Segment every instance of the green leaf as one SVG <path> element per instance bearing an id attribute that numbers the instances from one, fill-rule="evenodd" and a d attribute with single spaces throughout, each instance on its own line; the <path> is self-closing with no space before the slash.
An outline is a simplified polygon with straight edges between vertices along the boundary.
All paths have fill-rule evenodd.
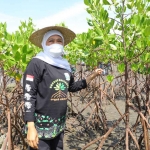
<path id="1" fill-rule="evenodd" d="M 120 54 L 121 56 L 125 56 L 125 52 L 123 48 L 120 48 Z"/>
<path id="2" fill-rule="evenodd" d="M 84 4 L 88 6 L 90 5 L 90 0 L 84 0 Z"/>
<path id="3" fill-rule="evenodd" d="M 95 51 L 94 53 L 94 57 L 98 56 L 97 55 Z"/>
<path id="4" fill-rule="evenodd" d="M 94 0 L 96 6 L 97 5 L 98 5 L 100 1 L 101 0 Z"/>
<path id="5" fill-rule="evenodd" d="M 2 38 L 4 36 L 2 32 L 0 32 L 0 38 Z"/>
<path id="6" fill-rule="evenodd" d="M 128 58 L 132 58 L 134 56 L 134 52 L 130 50 L 127 51 L 127 56 Z"/>
<path id="7" fill-rule="evenodd" d="M 146 53 L 145 56 L 145 60 L 147 60 L 145 61 L 150 60 L 150 53 Z"/>
<path id="8" fill-rule="evenodd" d="M 147 26 L 144 31 L 144 35 L 146 36 L 150 36 L 150 26 Z"/>
<path id="9" fill-rule="evenodd" d="M 23 54 L 24 53 L 27 53 L 27 45 L 24 45 L 22 49 Z"/>
<path id="10" fill-rule="evenodd" d="M 150 53 L 145 53 L 147 54 L 142 54 L 140 57 L 143 62 L 148 62 L 146 61 L 150 60 Z"/>
<path id="11" fill-rule="evenodd" d="M 18 51 L 19 47 L 16 43 L 12 48 L 12 51 L 14 55 L 17 51 Z"/>
<path id="12" fill-rule="evenodd" d="M 121 63 L 123 64 L 118 64 L 117 68 L 120 73 L 123 73 L 125 70 L 125 64 Z"/>
<path id="13" fill-rule="evenodd" d="M 127 4 L 128 9 L 131 9 L 133 7 L 131 5 L 133 4 L 130 2 Z"/>
<path id="14" fill-rule="evenodd" d="M 93 38 L 95 39 L 93 40 L 100 40 L 100 41 L 104 38 L 102 36 L 98 36 Z"/>
<path id="15" fill-rule="evenodd" d="M 117 50 L 117 47 L 114 45 L 113 44 L 109 44 L 112 50 Z"/>
<path id="16" fill-rule="evenodd" d="M 108 20 L 108 13 L 105 9 L 102 15 L 103 17 L 103 18 L 105 21 Z"/>
<path id="17" fill-rule="evenodd" d="M 101 30 L 97 25 L 93 23 L 93 24 L 95 27 L 96 28 L 95 31 L 98 35 L 103 35 L 102 31 Z"/>
<path id="18" fill-rule="evenodd" d="M 137 47 L 140 48 L 141 48 L 141 40 L 136 40 Z"/>
<path id="19" fill-rule="evenodd" d="M 103 4 L 106 5 L 110 5 L 110 4 L 107 0 L 103 0 Z"/>
<path id="20" fill-rule="evenodd" d="M 25 53 L 22 57 L 22 62 L 25 63 L 26 63 L 26 55 Z"/>
<path id="21" fill-rule="evenodd" d="M 34 52 L 33 54 L 33 50 L 29 50 L 28 52 L 27 50 L 27 56 L 31 57 L 32 55 L 33 57 Z"/>
<path id="22" fill-rule="evenodd" d="M 112 82 L 114 78 L 114 76 L 112 75 L 107 75 L 107 77 L 106 77 L 108 82 Z"/>
<path id="23" fill-rule="evenodd" d="M 12 38 L 10 34 L 7 33 L 7 37 L 6 37 L 8 41 L 11 41 Z"/>
<path id="24" fill-rule="evenodd" d="M 111 19 L 111 20 L 109 24 L 112 28 L 114 26 L 115 20 Z"/>
<path id="25" fill-rule="evenodd" d="M 15 55 L 15 60 L 18 61 L 20 60 L 21 56 L 19 52 L 17 51 Z"/>
<path id="26" fill-rule="evenodd" d="M 17 43 L 19 44 L 23 44 L 23 38 L 19 36 L 17 36 Z"/>
<path id="27" fill-rule="evenodd" d="M 136 14 L 135 13 L 132 17 L 131 22 L 131 24 L 136 24 L 137 26 L 140 22 L 140 16 Z"/>
<path id="28" fill-rule="evenodd" d="M 86 11 L 90 14 L 91 14 L 93 10 L 90 8 L 86 8 Z"/>
<path id="29" fill-rule="evenodd" d="M 135 63 L 131 65 L 131 69 L 134 71 L 137 71 L 138 69 L 138 63 Z"/>
<path id="30" fill-rule="evenodd" d="M 0 59 L 1 60 L 5 60 L 6 58 L 5 54 L 1 54 Z"/>
<path id="31" fill-rule="evenodd" d="M 89 19 L 87 19 L 87 22 L 89 26 L 93 26 L 93 24 L 91 20 Z"/>

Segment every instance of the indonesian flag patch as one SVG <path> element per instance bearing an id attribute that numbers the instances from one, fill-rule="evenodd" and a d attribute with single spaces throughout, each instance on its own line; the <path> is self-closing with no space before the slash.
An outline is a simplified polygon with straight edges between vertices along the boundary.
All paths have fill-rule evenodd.
<path id="1" fill-rule="evenodd" d="M 35 80 L 34 79 L 34 76 L 30 75 L 26 75 L 26 80 L 31 81 Z"/>

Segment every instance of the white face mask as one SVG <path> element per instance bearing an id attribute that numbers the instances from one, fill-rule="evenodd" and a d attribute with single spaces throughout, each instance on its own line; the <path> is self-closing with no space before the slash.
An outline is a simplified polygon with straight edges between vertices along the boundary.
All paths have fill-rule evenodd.
<path id="1" fill-rule="evenodd" d="M 59 57 L 63 55 L 64 53 L 63 45 L 59 44 L 53 44 L 49 46 L 45 46 L 45 47 L 44 51 L 49 55 L 53 57 Z"/>

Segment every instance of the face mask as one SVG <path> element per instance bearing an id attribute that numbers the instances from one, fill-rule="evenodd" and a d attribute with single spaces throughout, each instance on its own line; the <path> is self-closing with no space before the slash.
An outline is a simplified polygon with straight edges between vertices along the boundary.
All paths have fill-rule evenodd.
<path id="1" fill-rule="evenodd" d="M 64 53 L 63 45 L 59 44 L 53 44 L 49 46 L 45 46 L 45 49 L 44 49 L 47 54 L 53 57 L 59 57 L 63 55 Z"/>

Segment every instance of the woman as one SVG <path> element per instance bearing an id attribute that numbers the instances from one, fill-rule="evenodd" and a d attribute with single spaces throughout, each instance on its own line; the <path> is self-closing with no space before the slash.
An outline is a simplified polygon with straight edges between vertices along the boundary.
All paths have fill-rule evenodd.
<path id="1" fill-rule="evenodd" d="M 68 29 L 63 27 L 55 26 L 50 26 L 52 27 L 47 27 L 39 30 L 35 32 L 30 36 L 29 40 L 35 45 L 43 49 L 43 51 L 38 54 L 32 59 L 28 65 L 24 74 L 23 87 L 24 91 L 25 111 L 25 121 L 28 127 L 27 134 L 27 140 L 30 147 L 28 148 L 31 150 L 35 149 L 44 150 L 63 150 L 63 140 L 65 125 L 67 105 L 67 92 L 74 92 L 78 91 L 87 87 L 87 83 L 103 71 L 101 69 L 97 69 L 94 74 L 87 78 L 80 81 L 74 82 L 74 79 L 71 73 L 71 69 L 69 64 L 67 60 L 63 59 L 63 55 L 65 54 L 63 47 L 70 42 L 75 38 L 75 33 Z"/>

